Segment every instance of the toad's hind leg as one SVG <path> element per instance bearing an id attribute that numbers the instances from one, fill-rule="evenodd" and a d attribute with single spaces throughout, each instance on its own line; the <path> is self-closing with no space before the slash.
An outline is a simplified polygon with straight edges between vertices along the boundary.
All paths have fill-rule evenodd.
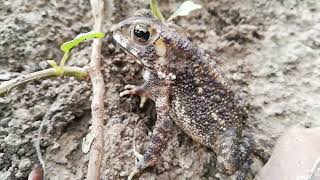
<path id="1" fill-rule="evenodd" d="M 218 171 L 224 174 L 229 175 L 236 173 L 237 180 L 244 180 L 250 167 L 251 162 L 252 162 L 251 158 L 253 143 L 253 139 L 249 137 L 247 137 L 239 138 L 235 130 L 236 129 L 231 129 L 227 131 L 220 137 L 219 141 L 220 145 L 218 149 L 217 156 L 217 164 L 216 166 Z"/>
<path id="2" fill-rule="evenodd" d="M 254 142 L 253 138 L 248 136 L 244 136 L 246 137 L 243 137 L 239 148 L 239 155 L 241 159 L 240 161 L 242 162 L 241 166 L 236 173 L 236 179 L 239 180 L 245 180 L 247 176 L 250 169 L 250 165 L 251 165 L 253 161 L 252 157 Z"/>
<path id="3" fill-rule="evenodd" d="M 167 141 L 167 135 L 172 128 L 173 124 L 170 118 L 169 113 L 169 103 L 168 92 L 164 89 L 160 90 L 159 94 L 158 94 L 153 98 L 155 101 L 156 105 L 157 119 L 153 132 L 151 139 L 151 141 L 148 146 L 145 153 L 138 163 L 133 169 L 128 178 L 128 180 L 130 180 L 135 176 L 139 174 L 145 169 L 150 166 L 154 166 L 157 162 Z"/>

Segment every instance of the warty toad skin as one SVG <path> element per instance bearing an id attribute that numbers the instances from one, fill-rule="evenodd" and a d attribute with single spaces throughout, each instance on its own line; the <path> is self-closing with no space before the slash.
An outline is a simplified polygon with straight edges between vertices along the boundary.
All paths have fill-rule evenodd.
<path id="1" fill-rule="evenodd" d="M 141 11 L 134 16 L 126 20 L 119 23 L 113 33 L 114 40 L 130 55 L 134 58 L 137 63 L 143 66 L 143 77 L 145 81 L 143 85 L 138 86 L 130 85 L 125 86 L 125 91 L 121 92 L 120 96 L 135 94 L 141 96 L 141 106 L 147 98 L 151 98 L 156 105 L 157 120 L 152 134 L 151 141 L 144 154 L 134 168 L 128 178 L 128 180 L 139 174 L 145 169 L 150 166 L 154 166 L 158 161 L 168 139 L 167 134 L 175 125 L 181 129 L 194 140 L 212 149 L 217 155 L 216 169 L 220 172 L 227 175 L 233 175 L 237 170 L 237 175 L 238 179 L 243 179 L 250 164 L 250 155 L 252 150 L 253 142 L 251 138 L 243 135 L 242 131 L 246 122 L 247 116 L 245 108 L 241 106 L 234 94 L 221 76 L 217 67 L 213 61 L 209 58 L 195 45 L 185 37 L 182 29 L 173 24 L 160 22 L 145 11 Z"/>

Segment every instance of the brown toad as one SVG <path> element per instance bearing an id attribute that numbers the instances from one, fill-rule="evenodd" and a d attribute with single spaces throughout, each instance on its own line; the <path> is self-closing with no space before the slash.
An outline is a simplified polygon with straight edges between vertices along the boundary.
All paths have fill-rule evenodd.
<path id="1" fill-rule="evenodd" d="M 182 34 L 182 30 L 178 26 L 168 23 L 163 23 L 157 20 L 147 13 L 140 13 L 118 24 L 113 34 L 114 39 L 129 55 L 133 55 L 136 62 L 143 66 L 143 77 L 145 82 L 142 86 L 127 85 L 124 92 L 120 93 L 120 96 L 131 94 L 140 95 L 142 106 L 146 98 L 150 98 L 155 101 L 156 107 L 157 118 L 150 144 L 147 148 L 145 153 L 128 177 L 129 180 L 138 173 L 142 172 L 146 168 L 156 164 L 167 141 L 167 134 L 172 128 L 174 123 L 193 139 L 198 142 L 212 149 L 217 155 L 217 169 L 224 174 L 231 175 L 240 170 L 238 174 L 239 179 L 243 178 L 248 170 L 249 162 L 253 141 L 242 133 L 247 117 L 246 111 L 236 99 L 234 94 L 222 78 L 214 62 L 209 60 L 207 56 Z"/>

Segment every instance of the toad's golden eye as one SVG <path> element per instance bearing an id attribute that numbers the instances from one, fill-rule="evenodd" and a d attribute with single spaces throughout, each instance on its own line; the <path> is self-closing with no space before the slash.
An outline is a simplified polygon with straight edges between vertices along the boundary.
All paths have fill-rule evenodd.
<path id="1" fill-rule="evenodd" d="M 142 24 L 138 24 L 134 26 L 133 33 L 134 37 L 138 42 L 142 43 L 146 43 L 150 38 L 150 33 L 148 29 L 148 26 Z"/>

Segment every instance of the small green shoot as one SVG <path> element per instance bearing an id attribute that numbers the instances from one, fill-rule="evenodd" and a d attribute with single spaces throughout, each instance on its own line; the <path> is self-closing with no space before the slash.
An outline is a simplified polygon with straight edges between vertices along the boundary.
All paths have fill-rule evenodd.
<path id="1" fill-rule="evenodd" d="M 180 5 L 176 10 L 167 20 L 167 22 L 168 22 L 179 16 L 185 16 L 189 15 L 192 11 L 202 8 L 202 6 L 193 2 L 194 1 L 186 1 Z M 150 0 L 150 9 L 155 18 L 156 18 L 162 22 L 164 23 L 166 21 L 159 8 L 156 0 Z"/>
<path id="2" fill-rule="evenodd" d="M 64 53 L 64 55 L 60 62 L 60 65 L 58 66 L 55 61 L 51 60 L 49 60 L 47 61 L 49 65 L 53 67 L 57 72 L 59 74 L 63 75 L 63 68 L 67 60 L 72 49 L 77 46 L 82 42 L 88 40 L 96 38 L 101 38 L 105 37 L 105 34 L 101 32 L 90 32 L 86 33 L 83 33 L 76 36 L 73 40 L 63 43 L 60 47 L 60 48 Z"/>
<path id="3" fill-rule="evenodd" d="M 79 45 L 82 42 L 91 39 L 98 38 L 102 38 L 106 35 L 104 33 L 100 32 L 89 32 L 87 33 L 83 33 L 76 36 L 73 40 L 63 43 L 60 48 L 63 52 L 68 53 L 75 47 Z"/>
<path id="4" fill-rule="evenodd" d="M 69 53 L 71 52 L 65 52 L 60 62 L 60 67 L 63 67 L 65 64 L 69 56 Z"/>
<path id="5" fill-rule="evenodd" d="M 154 16 L 155 17 L 162 22 L 165 22 L 165 19 L 160 10 L 157 4 L 157 1 L 155 0 L 151 0 L 150 3 L 150 7 L 151 11 Z"/>
<path id="6" fill-rule="evenodd" d="M 74 47 L 78 46 L 81 42 L 92 39 L 97 38 L 101 38 L 105 37 L 105 34 L 101 32 L 90 32 L 86 33 L 83 33 L 76 36 L 73 40 L 66 42 L 61 45 L 60 49 L 65 53 L 61 61 L 60 62 L 60 67 L 62 68 L 66 62 L 69 56 L 69 54 Z"/>

